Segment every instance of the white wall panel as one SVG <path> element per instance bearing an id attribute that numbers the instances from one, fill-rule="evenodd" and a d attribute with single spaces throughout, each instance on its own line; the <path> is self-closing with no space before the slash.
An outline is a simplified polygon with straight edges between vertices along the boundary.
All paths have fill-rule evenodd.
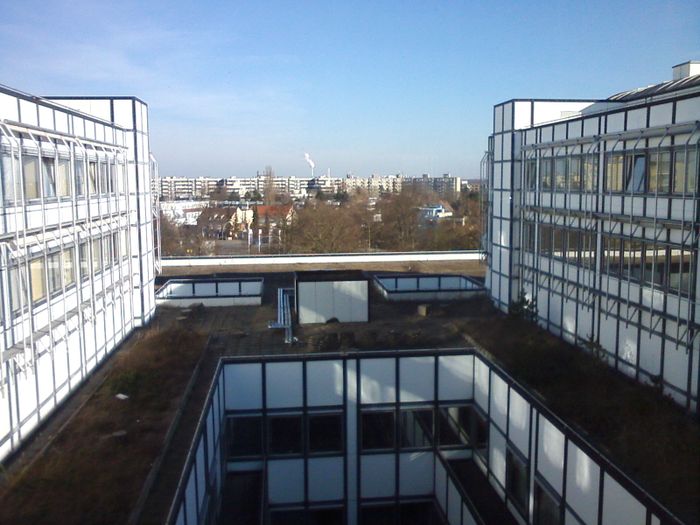
<path id="1" fill-rule="evenodd" d="M 609 475 L 605 474 L 604 485 L 602 525 L 618 525 L 623 523 L 626 525 L 646 525 L 646 510 L 642 504 L 633 497 Z"/>
<path id="2" fill-rule="evenodd" d="M 361 384 L 361 403 L 393 403 L 396 399 L 395 360 L 390 358 L 381 358 L 379 359 L 362 359 L 360 362 Z"/>
<path id="3" fill-rule="evenodd" d="M 547 419 L 543 416 L 539 414 L 539 425 L 537 469 L 554 489 L 560 494 L 562 494 L 565 440 L 564 434 L 560 431 Z"/>
<path id="4" fill-rule="evenodd" d="M 433 495 L 433 477 L 428 474 L 433 472 L 434 462 L 435 458 L 432 452 L 416 452 L 412 453 L 404 453 L 399 455 L 399 486 L 400 496 L 408 496 Z"/>
<path id="5" fill-rule="evenodd" d="M 366 455 L 361 457 L 361 498 L 382 497 L 390 497 L 394 495 L 395 491 L 395 462 L 396 456 L 394 454 Z"/>
<path id="6" fill-rule="evenodd" d="M 598 502 L 600 467 L 570 440 L 567 449 L 568 453 L 567 468 L 566 501 L 586 523 L 596 523 L 598 514 Z"/>
<path id="7" fill-rule="evenodd" d="M 400 402 L 428 401 L 432 401 L 434 398 L 435 357 L 425 356 L 423 357 L 408 357 L 399 359 L 400 397 Z"/>
<path id="8" fill-rule="evenodd" d="M 676 345 L 667 342 L 664 354 L 664 380 L 673 385 L 683 390 L 687 389 L 688 357 L 689 355 L 684 348 L 680 348 Z"/>
<path id="9" fill-rule="evenodd" d="M 344 477 L 343 462 L 343 458 L 337 457 L 330 458 L 309 458 L 308 463 L 309 493 L 309 497 L 310 501 L 320 501 L 341 500 L 344 496 L 344 488 L 343 483 Z"/>
<path id="10" fill-rule="evenodd" d="M 435 461 L 434 480 L 435 496 L 438 503 L 445 513 L 447 509 L 447 472 L 440 461 Z"/>
<path id="11" fill-rule="evenodd" d="M 697 97 L 684 100 L 681 100 L 676 103 L 676 123 L 691 122 L 697 120 L 700 113 L 700 97 Z"/>
<path id="12" fill-rule="evenodd" d="M 506 442 L 505 438 L 497 429 L 494 425 L 490 425 L 489 434 L 489 467 L 495 478 L 500 482 L 501 486 L 505 486 L 506 464 Z"/>
<path id="13" fill-rule="evenodd" d="M 448 481 L 448 491 L 447 516 L 449 525 L 461 525 L 461 512 L 462 500 L 454 482 L 453 482 L 451 478 Z"/>
<path id="14" fill-rule="evenodd" d="M 508 394 L 508 384 L 493 371 L 491 373 L 491 380 L 490 415 L 493 422 L 498 425 L 501 430 L 505 433 L 507 426 Z"/>
<path id="15" fill-rule="evenodd" d="M 672 123 L 672 115 L 673 103 L 667 103 L 665 104 L 651 106 L 650 111 L 650 119 L 649 123 L 651 127 L 659 126 L 664 125 L 668 125 Z"/>
<path id="16" fill-rule="evenodd" d="M 271 504 L 300 502 L 304 500 L 304 459 L 287 459 L 285 460 L 268 460 L 268 487 L 269 501 Z"/>
<path id="17" fill-rule="evenodd" d="M 225 382 L 225 405 L 226 409 L 258 409 L 262 408 L 262 365 L 258 363 L 252 363 L 248 364 L 227 364 L 224 366 Z"/>
<path id="18" fill-rule="evenodd" d="M 644 128 L 646 128 L 646 108 L 641 108 L 633 110 L 627 112 L 627 129 L 630 130 Z"/>
<path id="19" fill-rule="evenodd" d="M 510 441 L 520 450 L 525 457 L 529 456 L 530 415 L 530 406 L 528 402 L 513 389 L 511 389 L 510 395 L 509 425 L 508 429 Z"/>
<path id="20" fill-rule="evenodd" d="M 310 406 L 339 405 L 343 403 L 343 372 L 342 361 L 336 360 L 334 361 L 311 361 L 307 362 L 307 404 Z"/>
<path id="21" fill-rule="evenodd" d="M 477 405 L 486 413 L 488 413 L 489 407 L 489 383 L 490 371 L 488 365 L 478 358 L 474 357 L 474 379 L 475 385 L 474 398 Z"/>
<path id="22" fill-rule="evenodd" d="M 267 396 L 266 398 L 267 408 L 278 408 L 303 407 L 303 374 L 301 362 L 283 362 L 281 363 L 268 363 L 266 367 L 266 383 Z"/>
<path id="23" fill-rule="evenodd" d="M 470 355 L 466 356 L 438 356 L 438 396 L 439 400 L 446 400 L 469 399 L 473 397 L 474 357 Z"/>

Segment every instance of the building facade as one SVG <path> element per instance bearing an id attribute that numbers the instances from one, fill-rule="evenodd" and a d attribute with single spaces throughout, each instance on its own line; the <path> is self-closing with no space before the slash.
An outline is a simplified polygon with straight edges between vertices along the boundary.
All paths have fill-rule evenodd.
<path id="1" fill-rule="evenodd" d="M 690 62 L 674 67 L 674 80 L 620 93 L 605 100 L 547 100 L 515 99 L 496 105 L 482 175 L 488 182 L 488 214 L 485 248 L 488 260 L 487 285 L 494 303 L 505 311 L 515 301 L 533 301 L 540 325 L 571 342 L 597 351 L 611 366 L 642 382 L 654 385 L 692 411 L 698 408 L 699 355 L 697 298 L 699 209 L 697 188 L 700 133 L 700 63 Z"/>
<path id="2" fill-rule="evenodd" d="M 147 105 L 135 97 L 43 99 L 2 87 L 0 91 L 0 195 L 3 203 L 0 213 L 0 277 L 2 322 L 0 326 L 0 460 L 16 449 L 42 420 L 93 371 L 134 328 L 149 322 L 155 310 L 154 282 L 157 253 L 154 237 L 154 209 L 150 182 L 158 168 L 149 148 Z"/>

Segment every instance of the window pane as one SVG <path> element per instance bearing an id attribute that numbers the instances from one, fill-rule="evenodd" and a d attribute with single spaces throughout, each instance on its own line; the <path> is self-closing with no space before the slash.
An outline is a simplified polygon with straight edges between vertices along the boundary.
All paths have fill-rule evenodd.
<path id="1" fill-rule="evenodd" d="M 552 256 L 556 258 L 563 258 L 566 247 L 565 246 L 565 232 L 562 228 L 556 227 L 553 229 L 553 233 Z"/>
<path id="2" fill-rule="evenodd" d="M 56 183 L 57 181 L 57 193 L 59 197 L 71 196 L 71 187 L 70 160 L 61 158 L 58 161 Z"/>
<path id="3" fill-rule="evenodd" d="M 567 187 L 567 157 L 558 157 L 554 159 L 554 174 L 555 186 L 557 191 L 566 191 Z"/>
<path id="4" fill-rule="evenodd" d="M 551 190 L 552 186 L 552 158 L 544 158 L 540 160 L 540 176 L 541 188 L 545 190 Z"/>
<path id="5" fill-rule="evenodd" d="M 671 166 L 670 151 L 662 151 L 660 152 L 654 152 L 650 154 L 649 177 L 649 185 L 648 192 L 668 193 L 670 189 L 670 174 Z"/>
<path id="6" fill-rule="evenodd" d="M 525 463 L 514 453 L 509 448 L 506 453 L 506 491 L 514 505 L 524 514 L 527 509 L 528 487 L 528 472 Z"/>
<path id="7" fill-rule="evenodd" d="M 30 261 L 30 274 L 31 292 L 32 302 L 36 302 L 45 298 L 46 295 L 44 269 L 44 260 L 43 257 Z"/>
<path id="8" fill-rule="evenodd" d="M 74 283 L 75 279 L 74 272 L 74 248 L 66 248 L 62 253 L 63 275 L 63 280 L 66 287 Z"/>
<path id="9" fill-rule="evenodd" d="M 309 452 L 343 452 L 342 418 L 342 414 L 319 414 L 315 415 L 309 414 Z"/>
<path id="10" fill-rule="evenodd" d="M 569 183 L 571 191 L 580 191 L 582 186 L 581 181 L 581 158 L 577 156 L 569 158 L 568 171 Z"/>
<path id="11" fill-rule="evenodd" d="M 96 273 L 102 270 L 101 262 L 102 264 L 102 258 L 101 239 L 97 238 L 92 240 L 92 249 L 93 271 Z"/>
<path id="12" fill-rule="evenodd" d="M 626 183 L 625 187 L 627 192 L 639 193 L 644 191 L 645 186 L 646 164 L 646 159 L 644 155 L 631 155 L 627 157 L 626 176 Z"/>
<path id="13" fill-rule="evenodd" d="M 40 197 L 39 174 L 39 162 L 38 158 L 27 154 L 24 154 L 22 158 L 22 163 L 25 197 L 28 199 L 36 199 Z"/>
<path id="14" fill-rule="evenodd" d="M 13 312 L 18 312 L 23 306 L 27 307 L 27 296 L 24 275 L 22 274 L 23 270 L 17 267 L 12 267 L 10 270 L 10 292 L 11 308 Z"/>
<path id="15" fill-rule="evenodd" d="M 76 195 L 85 195 L 85 169 L 84 162 L 82 158 L 76 158 L 74 162 L 74 176 L 76 191 Z"/>
<path id="16" fill-rule="evenodd" d="M 83 280 L 87 279 L 90 275 L 89 260 L 89 247 L 87 242 L 80 244 L 79 248 L 80 268 L 80 273 Z"/>
<path id="17" fill-rule="evenodd" d="M 362 432 L 361 439 L 362 450 L 383 449 L 389 449 L 394 448 L 395 439 L 395 420 L 393 412 L 366 412 L 361 415 Z"/>
<path id="18" fill-rule="evenodd" d="M 284 416 L 268 416 L 267 420 L 268 426 L 268 454 L 292 454 L 301 453 L 302 449 L 302 415 L 286 415 Z"/>
<path id="19" fill-rule="evenodd" d="M 624 157 L 622 154 L 608 154 L 606 161 L 606 190 L 612 192 L 618 192 L 622 191 L 622 172 Z"/>
<path id="20" fill-rule="evenodd" d="M 433 440 L 433 413 L 432 409 L 416 409 L 412 410 L 402 410 L 400 413 L 401 422 L 400 420 L 400 446 L 406 448 L 428 448 L 432 446 Z"/>
<path id="21" fill-rule="evenodd" d="M 229 457 L 248 456 L 258 456 L 262 455 L 262 416 L 242 416 L 240 417 L 232 417 L 227 419 L 227 429 L 228 449 Z"/>
<path id="22" fill-rule="evenodd" d="M 55 158 L 43 157 L 42 159 L 43 193 L 45 198 L 51 198 L 56 196 L 56 180 Z"/>
<path id="23" fill-rule="evenodd" d="M 534 524 L 537 525 L 561 525 L 561 517 L 559 504 L 555 498 L 547 491 L 540 486 L 539 482 L 535 481 Z"/>
<path id="24" fill-rule="evenodd" d="M 585 191 L 592 191 L 597 189 L 598 163 L 598 156 L 594 154 L 585 155 L 584 172 L 584 178 L 583 182 Z"/>
<path id="25" fill-rule="evenodd" d="M 439 443 L 441 446 L 450 445 L 466 445 L 469 441 L 469 432 L 471 411 L 469 407 L 461 406 L 459 407 L 447 407 L 439 409 Z"/>
<path id="26" fill-rule="evenodd" d="M 52 294 L 62 289 L 61 280 L 61 270 L 60 265 L 61 253 L 55 253 L 47 256 L 47 273 L 49 288 L 49 293 Z"/>
<path id="27" fill-rule="evenodd" d="M 91 195 L 96 193 L 97 189 L 97 163 L 94 161 L 88 161 L 88 190 Z"/>
<path id="28" fill-rule="evenodd" d="M 21 180 L 19 166 L 19 158 L 17 154 L 12 155 L 9 151 L 7 152 L 3 151 L 1 156 L 0 171 L 2 178 L 2 184 L 3 200 L 7 202 L 13 202 L 17 199 L 21 199 Z"/>
<path id="29" fill-rule="evenodd" d="M 472 407 L 471 410 L 471 431 L 470 433 L 474 451 L 481 455 L 482 457 L 486 458 L 488 450 L 489 432 L 489 428 L 487 420 L 482 415 L 479 411 Z"/>

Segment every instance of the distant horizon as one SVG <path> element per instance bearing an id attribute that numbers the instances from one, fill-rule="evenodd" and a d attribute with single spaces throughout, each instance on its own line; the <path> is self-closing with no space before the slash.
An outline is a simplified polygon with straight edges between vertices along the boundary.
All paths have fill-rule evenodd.
<path id="1" fill-rule="evenodd" d="M 700 12 L 695 1 L 596 2 L 576 4 L 501 2 L 488 4 L 428 3 L 408 6 L 401 2 L 334 4 L 318 2 L 204 2 L 197 4 L 156 0 L 147 4 L 129 0 L 117 4 L 29 0 L 5 5 L 0 23 L 0 42 L 6 54 L 0 64 L 0 83 L 25 92 L 61 96 L 135 96 L 149 104 L 152 148 L 163 176 L 247 177 L 270 164 L 279 174 L 300 176 L 306 166 L 305 152 L 314 160 L 317 172 L 352 173 L 364 178 L 373 173 L 449 173 L 476 180 L 491 128 L 493 105 L 514 98 L 601 99 L 624 90 L 670 80 L 672 65 L 700 58 Z"/>

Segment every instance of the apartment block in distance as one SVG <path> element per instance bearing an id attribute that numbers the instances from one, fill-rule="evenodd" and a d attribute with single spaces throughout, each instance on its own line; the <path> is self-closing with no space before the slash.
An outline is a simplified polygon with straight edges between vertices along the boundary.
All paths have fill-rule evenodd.
<path id="1" fill-rule="evenodd" d="M 700 62 L 689 62 L 673 67 L 673 80 L 622 92 L 603 100 L 561 100 L 515 99 L 496 105 L 482 175 L 488 182 L 488 229 L 484 240 L 489 264 L 487 283 L 493 302 L 505 311 L 519 298 L 535 302 L 539 324 L 570 342 L 599 351 L 611 366 L 641 382 L 655 385 L 693 412 L 698 409 L 699 352 L 697 295 L 698 283 L 698 145 L 700 141 Z"/>
<path id="2" fill-rule="evenodd" d="M 0 330 L 0 459 L 14 451 L 46 416 L 93 371 L 134 328 L 146 324 L 155 313 L 154 290 L 155 257 L 151 179 L 157 168 L 149 149 L 147 104 L 133 97 L 79 98 L 40 98 L 0 86 L 0 276 L 2 320 Z"/>

